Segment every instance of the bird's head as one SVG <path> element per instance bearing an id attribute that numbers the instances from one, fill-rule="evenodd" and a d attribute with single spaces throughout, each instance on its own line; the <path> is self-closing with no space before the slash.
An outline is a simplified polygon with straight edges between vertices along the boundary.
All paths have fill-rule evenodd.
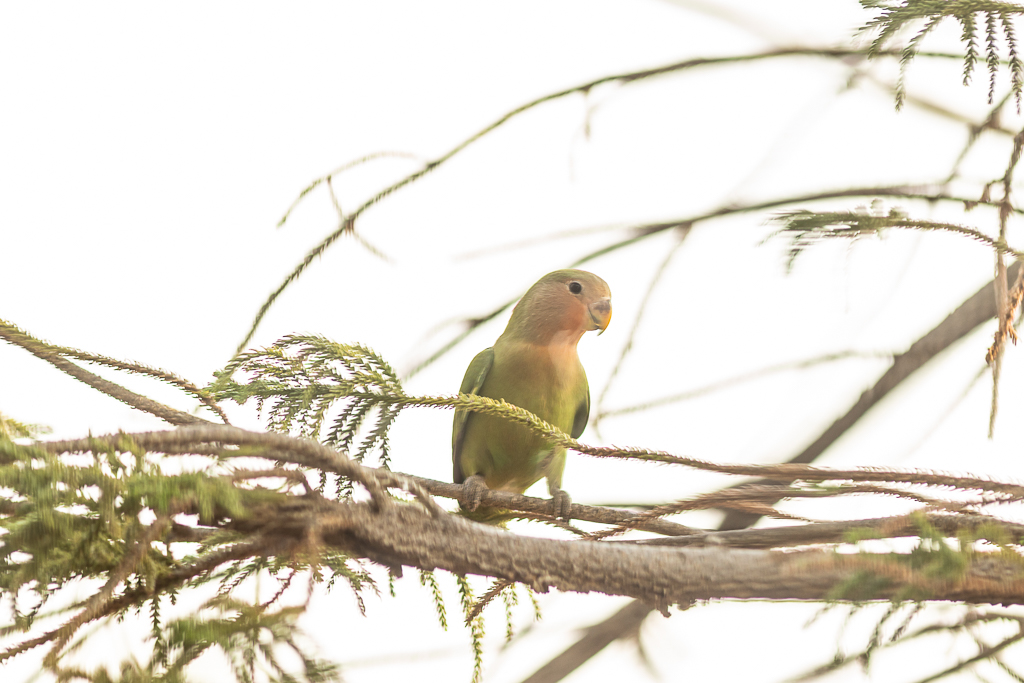
<path id="1" fill-rule="evenodd" d="M 514 309 L 506 334 L 511 334 L 518 338 L 527 338 L 537 343 L 551 343 L 556 339 L 564 339 L 574 344 L 586 331 L 599 330 L 599 334 L 609 326 L 612 313 L 610 288 L 604 280 L 590 272 L 573 269 L 565 269 L 549 273 L 536 282 L 527 292 Z"/>

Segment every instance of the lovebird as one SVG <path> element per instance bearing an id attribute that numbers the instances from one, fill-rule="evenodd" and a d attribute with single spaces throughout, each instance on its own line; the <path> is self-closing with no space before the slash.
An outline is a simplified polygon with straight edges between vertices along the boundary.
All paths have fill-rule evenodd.
<path id="1" fill-rule="evenodd" d="M 586 331 L 606 330 L 612 315 L 610 286 L 598 276 L 582 270 L 568 269 L 550 272 L 532 286 L 514 308 L 509 323 L 492 347 L 481 352 L 470 362 L 459 392 L 499 399 L 529 411 L 577 439 L 583 433 L 589 419 L 590 399 L 587 377 L 577 354 L 577 344 Z M 469 488 L 470 501 L 462 506 L 471 513 L 477 507 L 484 488 L 521 494 L 545 476 L 555 517 L 569 518 L 571 499 L 561 488 L 567 450 L 554 446 L 526 427 L 496 416 L 456 409 L 452 434 L 453 480 Z M 473 516 L 488 521 L 486 514 Z"/>

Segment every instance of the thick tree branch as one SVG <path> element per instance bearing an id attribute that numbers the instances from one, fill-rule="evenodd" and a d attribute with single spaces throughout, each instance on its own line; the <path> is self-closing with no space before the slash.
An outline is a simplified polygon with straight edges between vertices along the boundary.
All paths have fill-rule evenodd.
<path id="1" fill-rule="evenodd" d="M 841 598 L 874 600 L 907 597 L 909 591 L 923 599 L 1024 605 L 1024 569 L 1012 561 L 1000 560 L 997 554 L 977 554 L 963 575 L 949 579 L 933 579 L 891 556 L 839 554 L 816 550 L 779 553 L 768 551 L 720 548 L 666 548 L 587 541 L 568 542 L 520 536 L 497 530 L 452 515 L 434 516 L 415 505 L 395 505 L 375 512 L 368 504 L 322 502 L 314 515 L 295 516 L 293 527 L 287 519 L 277 519 L 275 532 L 306 533 L 301 525 L 314 524 L 324 541 L 340 549 L 388 566 L 411 566 L 426 570 L 441 568 L 459 574 L 479 574 L 523 583 L 543 593 L 552 587 L 562 591 L 593 592 L 634 597 L 662 609 L 696 599 L 739 598 L 821 600 Z"/>
<path id="2" fill-rule="evenodd" d="M 234 517 L 224 512 L 213 524 L 191 534 L 179 525 L 171 525 L 162 541 L 202 540 L 216 529 L 232 534 L 234 545 L 157 576 L 145 589 L 159 592 L 182 584 L 227 563 L 250 557 L 290 556 L 329 546 L 355 558 L 366 558 L 400 573 L 403 566 L 485 576 L 525 584 L 539 591 L 599 592 L 636 598 L 643 603 L 619 613 L 621 624 L 630 623 L 634 633 L 643 612 L 701 599 L 856 600 L 911 599 L 1024 604 L 1024 570 L 1017 559 L 998 552 L 961 552 L 964 570 L 937 572 L 929 568 L 927 546 L 919 547 L 913 567 L 900 553 L 843 555 L 821 549 L 780 552 L 736 546 L 774 547 L 843 542 L 855 531 L 879 537 L 912 536 L 924 533 L 920 517 L 812 524 L 799 527 L 711 533 L 681 527 L 689 536 L 677 536 L 680 545 L 631 542 L 562 541 L 519 536 L 443 512 L 430 497 L 431 488 L 458 497 L 461 487 L 363 466 L 315 442 L 282 434 L 250 432 L 230 426 L 210 425 L 173 430 L 37 444 L 52 453 L 104 452 L 108 449 L 188 452 L 190 446 L 225 457 L 237 446 L 237 456 L 271 459 L 275 466 L 254 465 L 224 477 L 235 486 L 246 488 L 259 478 L 295 478 L 302 493 L 252 497 Z M 114 592 L 137 563 L 129 554 L 120 568 L 109 575 L 105 586 L 67 626 L 20 644 L 0 656 L 0 660 L 44 643 L 61 641 L 70 630 L 148 599 L 153 593 L 133 589 L 115 598 Z M 288 464 L 336 472 L 363 484 L 372 494 L 369 501 L 331 501 L 309 488 L 287 469 Z M 933 515 L 923 520 L 946 535 L 968 530 L 981 537 L 993 532 L 1016 543 L 1024 534 L 1024 527 L 979 515 Z M 574 663 L 609 641 L 613 627 L 592 632 L 588 641 L 575 649 Z M 418 500 L 406 503 L 383 494 L 395 486 L 414 492 Z M 542 501 L 493 492 L 497 506 Z M 1001 490 L 1003 483 L 956 476 L 955 481 L 976 483 L 987 490 Z M 950 549 L 935 550 L 936 566 L 947 562 Z M 143 531 L 144 541 L 155 540 L 157 525 Z M 748 490 L 754 501 L 765 497 L 766 491 Z M 790 465 L 805 473 L 822 469 Z M 177 510 L 196 504 L 189 498 Z M 898 473 L 913 481 L 916 473 Z M 893 471 L 878 474 L 892 479 Z M 680 533 L 673 525 L 664 531 Z"/>
<path id="3" fill-rule="evenodd" d="M 441 569 L 461 575 L 474 574 L 523 583 L 543 593 L 550 589 L 629 596 L 667 613 L 669 606 L 710 599 L 831 600 L 872 600 L 905 599 L 1024 604 L 1024 570 L 1016 560 L 1003 558 L 999 553 L 966 554 L 964 572 L 939 578 L 933 571 L 915 569 L 899 555 L 840 554 L 818 550 L 784 552 L 716 547 L 679 548 L 589 541 L 570 542 L 519 536 L 449 514 L 437 515 L 418 503 L 378 506 L 372 502 L 330 501 L 318 496 L 294 496 L 283 506 L 226 522 L 225 528 L 252 538 L 169 571 L 144 589 L 132 590 L 106 602 L 113 586 L 107 586 L 73 624 L 112 615 L 156 593 L 180 585 L 223 564 L 248 557 L 295 553 L 296 544 L 328 545 L 356 557 L 366 558 L 397 571 L 405 565 L 428 571 Z M 0 660 L 61 637 L 68 630 L 63 627 L 18 645 L 0 655 Z M 636 628 L 642 608 L 624 611 Z M 594 641 L 607 642 L 603 634 Z"/>

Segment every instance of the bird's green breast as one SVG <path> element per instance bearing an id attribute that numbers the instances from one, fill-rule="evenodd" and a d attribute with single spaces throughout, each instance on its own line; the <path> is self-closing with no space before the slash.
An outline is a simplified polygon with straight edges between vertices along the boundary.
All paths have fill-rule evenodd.
<path id="1" fill-rule="evenodd" d="M 575 344 L 542 346 L 515 341 L 498 340 L 494 347 L 494 362 L 480 391 L 481 395 L 505 401 L 529 411 L 567 433 L 571 431 L 576 412 L 588 394 L 586 376 L 576 353 Z M 560 481 L 565 449 L 554 448 L 541 437 L 525 427 L 497 417 L 474 413 L 469 419 L 463 447 L 463 462 L 472 470 L 483 472 L 488 488 L 522 492 L 550 472 Z"/>

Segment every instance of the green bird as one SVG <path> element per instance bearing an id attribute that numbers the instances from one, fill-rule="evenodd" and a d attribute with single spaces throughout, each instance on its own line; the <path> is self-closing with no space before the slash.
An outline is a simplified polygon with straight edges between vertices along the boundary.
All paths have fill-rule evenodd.
<path id="1" fill-rule="evenodd" d="M 577 439 L 583 433 L 589 419 L 590 399 L 587 377 L 577 354 L 577 344 L 586 331 L 607 329 L 612 313 L 609 286 L 599 277 L 583 270 L 567 269 L 548 273 L 532 286 L 514 308 L 508 326 L 492 346 L 479 353 L 469 365 L 459 392 L 500 399 L 529 411 Z M 484 488 L 521 494 L 545 476 L 555 516 L 569 519 L 571 500 L 561 488 L 567 450 L 553 445 L 528 428 L 502 418 L 459 409 L 455 412 L 452 441 L 454 483 L 464 483 L 470 500 L 462 505 L 469 513 L 476 509 Z M 483 521 L 490 521 L 485 514 L 476 516 Z"/>

